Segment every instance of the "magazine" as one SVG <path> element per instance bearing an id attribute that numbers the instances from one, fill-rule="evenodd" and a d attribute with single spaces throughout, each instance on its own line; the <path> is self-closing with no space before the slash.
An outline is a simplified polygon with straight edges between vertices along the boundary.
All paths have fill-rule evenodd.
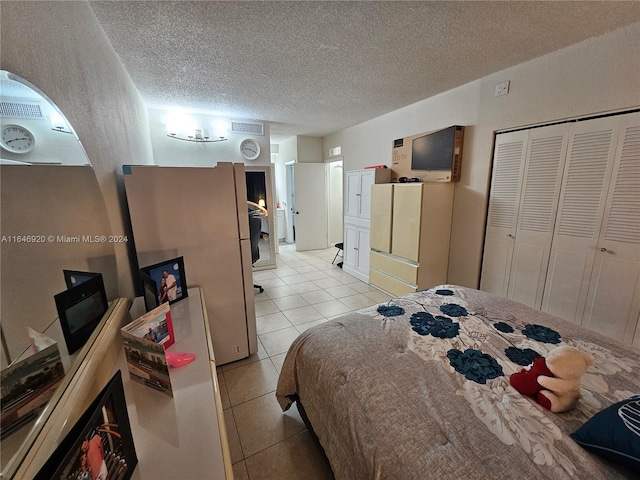
<path id="1" fill-rule="evenodd" d="M 125 354 L 128 368 L 132 380 L 155 389 L 169 396 L 173 396 L 171 383 L 169 375 L 169 367 L 166 356 L 165 349 L 175 342 L 169 304 L 165 303 L 135 320 L 121 329 L 123 337 Z"/>

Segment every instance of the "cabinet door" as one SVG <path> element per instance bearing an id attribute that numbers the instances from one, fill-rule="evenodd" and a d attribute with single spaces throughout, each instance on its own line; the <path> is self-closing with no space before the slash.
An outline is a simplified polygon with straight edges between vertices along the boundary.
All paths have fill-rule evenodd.
<path id="1" fill-rule="evenodd" d="M 391 253 L 406 259 L 417 262 L 419 257 L 420 235 L 422 203 L 422 184 L 403 185 L 394 185 L 393 193 L 392 238 Z"/>
<path id="2" fill-rule="evenodd" d="M 358 217 L 360 212 L 360 199 L 361 195 L 360 188 L 360 171 L 348 171 L 346 174 L 346 180 L 347 190 L 345 210 L 344 215 L 347 216 Z"/>
<path id="3" fill-rule="evenodd" d="M 356 269 L 357 265 L 358 252 L 357 247 L 358 243 L 357 232 L 357 227 L 350 224 L 344 224 L 344 248 L 343 252 L 344 258 L 343 257 L 344 266 Z"/>
<path id="4" fill-rule="evenodd" d="M 543 301 L 543 310 L 560 317 L 580 324 L 584 311 L 589 282 L 591 277 L 613 163 L 618 133 L 617 128 L 618 120 L 615 116 L 572 124 L 567 156 L 548 270 Z"/>
<path id="5" fill-rule="evenodd" d="M 370 240 L 372 249 L 387 253 L 391 253 L 391 233 L 393 200 L 393 184 L 380 184 L 371 186 L 371 203 Z"/>
<path id="6" fill-rule="evenodd" d="M 593 330 L 626 343 L 633 341 L 640 312 L 640 114 L 630 114 L 620 118 L 621 123 L 611 181 L 607 197 L 602 226 L 595 251 L 595 261 L 590 281 L 582 324 Z"/>
<path id="7" fill-rule="evenodd" d="M 541 308 L 542 299 L 553 235 L 570 126 L 565 124 L 533 129 L 529 132 L 520 203 L 508 284 L 507 297 L 537 309 Z"/>
<path id="8" fill-rule="evenodd" d="M 361 172 L 360 181 L 360 218 L 366 219 L 370 219 L 371 215 L 371 188 L 375 181 L 375 170 L 371 169 L 369 170 L 365 170 Z"/>
<path id="9" fill-rule="evenodd" d="M 368 277 L 369 273 L 370 257 L 370 231 L 366 228 L 357 228 L 357 270 Z"/>
<path id="10" fill-rule="evenodd" d="M 482 290 L 502 296 L 507 295 L 518 213 L 523 171 L 528 135 L 528 130 L 497 135 L 493 161 L 493 170 L 490 193 L 490 198 L 484 247 L 481 285 Z"/>

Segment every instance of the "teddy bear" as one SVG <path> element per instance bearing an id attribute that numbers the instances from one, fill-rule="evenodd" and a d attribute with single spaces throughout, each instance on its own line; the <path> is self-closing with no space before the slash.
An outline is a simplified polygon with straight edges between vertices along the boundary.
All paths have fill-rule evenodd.
<path id="1" fill-rule="evenodd" d="M 510 376 L 510 383 L 519 393 L 530 396 L 535 396 L 538 403 L 547 409 L 555 413 L 565 412 L 573 408 L 580 397 L 580 380 L 588 368 L 594 364 L 593 358 L 577 349 L 563 344 L 551 350 L 546 357 L 537 357 L 529 369 L 524 369 Z"/>

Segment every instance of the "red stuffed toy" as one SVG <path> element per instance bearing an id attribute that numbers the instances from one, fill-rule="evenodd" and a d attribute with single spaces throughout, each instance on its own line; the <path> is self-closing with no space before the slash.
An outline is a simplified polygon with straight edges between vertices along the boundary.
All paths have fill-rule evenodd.
<path id="1" fill-rule="evenodd" d="M 545 357 L 536 357 L 530 369 L 523 369 L 510 377 L 510 383 L 516 390 L 522 394 L 535 397 L 537 402 L 545 408 L 555 413 L 564 412 L 574 408 L 581 395 L 581 378 L 594 363 L 593 358 L 576 348 L 566 345 L 562 345 L 552 349 Z"/>
<path id="2" fill-rule="evenodd" d="M 511 375 L 510 380 L 511 385 L 521 394 L 531 396 L 535 396 L 543 387 L 538 382 L 538 376 L 543 375 L 553 377 L 553 373 L 548 368 L 544 357 L 538 355 L 535 359 L 530 369 L 523 368 L 520 372 Z"/>

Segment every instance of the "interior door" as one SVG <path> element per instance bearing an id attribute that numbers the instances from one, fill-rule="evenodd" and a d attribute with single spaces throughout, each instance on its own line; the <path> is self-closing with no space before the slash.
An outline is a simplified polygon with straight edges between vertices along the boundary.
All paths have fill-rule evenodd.
<path id="1" fill-rule="evenodd" d="M 542 300 L 557 211 L 558 198 L 561 187 L 562 176 L 570 125 L 562 124 L 532 129 L 529 134 L 525 167 L 517 226 L 516 230 L 507 297 L 540 310 Z"/>
<path id="2" fill-rule="evenodd" d="M 323 249 L 328 247 L 328 207 L 326 181 L 326 169 L 324 163 L 295 163 L 294 168 L 295 196 L 295 224 L 296 228 L 295 237 L 297 251 Z"/>
<path id="3" fill-rule="evenodd" d="M 482 270 L 481 289 L 490 293 L 505 297 L 507 294 L 518 214 L 522 179 L 522 172 L 526 151 L 528 131 L 519 131 L 496 135 L 489 207 L 485 239 Z"/>
<path id="4" fill-rule="evenodd" d="M 622 123 L 616 151 L 612 179 L 608 192 L 603 223 L 595 254 L 595 262 L 589 285 L 585 311 L 582 324 L 591 329 L 629 344 L 633 339 L 640 311 L 640 183 L 637 178 L 640 171 L 640 114 L 630 114 L 619 119 Z"/>
<path id="5" fill-rule="evenodd" d="M 608 189 L 611 176 L 618 133 L 616 120 L 613 116 L 572 124 L 557 217 L 551 250 L 542 308 L 544 311 L 579 324 L 582 322 L 589 282 L 593 268 Z"/>

